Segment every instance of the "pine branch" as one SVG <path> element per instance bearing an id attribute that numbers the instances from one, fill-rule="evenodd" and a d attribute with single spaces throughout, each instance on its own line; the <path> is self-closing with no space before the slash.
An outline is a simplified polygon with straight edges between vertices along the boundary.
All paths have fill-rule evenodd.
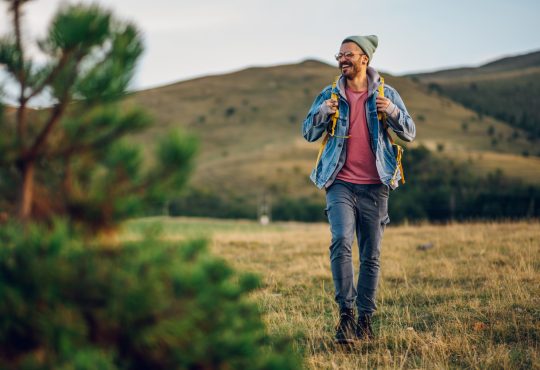
<path id="1" fill-rule="evenodd" d="M 25 0 L 12 0 L 11 10 L 13 13 L 13 23 L 15 34 L 15 40 L 17 49 L 20 53 L 20 61 L 22 65 L 24 58 L 24 51 L 22 43 L 21 26 L 20 28 L 21 11 L 20 9 Z M 17 76 L 21 85 L 21 97 L 23 97 L 25 87 L 25 83 L 24 68 L 21 68 L 19 72 L 19 76 Z"/>
<path id="2" fill-rule="evenodd" d="M 49 119 L 40 133 L 37 137 L 34 143 L 30 149 L 23 155 L 23 159 L 28 160 L 34 159 L 38 153 L 40 149 L 45 145 L 46 140 L 54 128 L 58 123 L 67 105 L 68 99 L 66 95 L 63 100 L 53 108 L 53 111 Z"/>
<path id="3" fill-rule="evenodd" d="M 24 148 L 24 139 L 26 135 L 26 105 L 27 101 L 25 101 L 22 95 L 22 90 L 21 88 L 20 104 L 17 110 L 16 120 L 17 128 L 18 141 L 21 148 Z"/>
<path id="4" fill-rule="evenodd" d="M 116 140 L 125 133 L 129 133 L 131 131 L 127 128 L 124 129 L 112 131 L 106 135 L 85 144 L 78 143 L 64 148 L 60 150 L 53 151 L 47 154 L 47 158 L 61 158 L 75 154 L 81 154 L 90 153 L 96 149 L 100 147 L 105 147 Z"/>
<path id="5" fill-rule="evenodd" d="M 77 68 L 83 56 L 84 55 L 77 55 L 74 68 L 74 72 L 65 87 L 63 95 L 60 100 L 59 104 L 55 105 L 49 119 L 37 137 L 32 146 L 23 156 L 23 158 L 35 158 L 44 145 L 48 137 L 61 118 L 70 100 L 70 90 L 74 83 L 77 76 Z"/>
<path id="6" fill-rule="evenodd" d="M 130 124 L 125 124 L 114 127 L 107 132 L 103 133 L 99 136 L 92 139 L 86 142 L 74 142 L 66 137 L 65 141 L 69 141 L 72 145 L 46 153 L 48 158 L 60 158 L 76 154 L 83 154 L 95 151 L 100 148 L 104 148 L 118 139 L 127 134 L 136 132 L 137 128 L 141 130 L 145 127 L 142 126 L 136 127 L 133 123 L 136 118 L 132 118 Z M 71 137 L 82 138 L 88 133 L 88 129 L 92 130 L 96 127 L 85 125 L 83 126 L 79 126 L 75 132 L 69 136 Z"/>
<path id="7" fill-rule="evenodd" d="M 66 65 L 71 55 L 71 51 L 68 51 L 63 53 L 58 63 L 55 67 L 43 81 L 39 86 L 35 88 L 33 92 L 26 98 L 27 101 L 31 99 L 41 93 L 45 87 L 54 81 L 54 80 Z"/>
<path id="8" fill-rule="evenodd" d="M 65 155 L 65 159 L 66 163 L 65 167 L 64 178 L 62 182 L 62 186 L 64 191 L 64 195 L 66 198 L 70 198 L 72 193 L 73 193 L 73 188 L 72 184 L 73 178 L 71 167 L 71 160 L 72 156 L 71 153 Z"/>
<path id="9" fill-rule="evenodd" d="M 16 76 L 20 84 L 19 105 L 17 112 L 17 128 L 18 140 L 22 148 L 24 145 L 24 137 L 26 133 L 26 107 L 27 99 L 25 99 L 24 92 L 26 88 L 26 79 L 24 67 L 24 51 L 22 43 L 22 39 L 20 23 L 21 13 L 21 6 L 24 2 L 24 0 L 13 0 L 11 10 L 13 13 L 13 23 L 15 34 L 15 41 L 19 59 L 20 67 Z"/>

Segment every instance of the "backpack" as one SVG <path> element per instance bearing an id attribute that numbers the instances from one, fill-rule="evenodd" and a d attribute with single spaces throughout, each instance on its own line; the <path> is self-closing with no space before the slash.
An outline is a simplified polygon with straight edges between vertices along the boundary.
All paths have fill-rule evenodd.
<path id="1" fill-rule="evenodd" d="M 392 146 L 396 159 L 397 165 L 390 183 L 395 185 L 397 174 L 399 169 L 401 173 L 401 180 L 403 185 L 405 182 L 405 178 L 402 163 L 402 159 L 404 148 L 395 143 L 389 131 L 389 128 L 386 122 L 386 113 L 379 112 L 377 116 L 379 121 L 383 126 L 385 131 L 386 131 Z M 335 136 L 335 130 L 338 118 L 339 118 L 339 109 L 337 109 L 332 118 L 332 123 L 330 129 L 326 134 L 320 146 L 315 166 L 317 166 L 330 136 Z M 338 96 L 335 92 L 336 85 L 341 76 L 340 74 L 335 79 L 332 85 L 331 100 L 338 100 Z M 381 77 L 381 83 L 378 89 L 378 96 L 384 97 L 384 78 Z M 345 136 L 341 138 L 348 138 L 351 136 Z"/>

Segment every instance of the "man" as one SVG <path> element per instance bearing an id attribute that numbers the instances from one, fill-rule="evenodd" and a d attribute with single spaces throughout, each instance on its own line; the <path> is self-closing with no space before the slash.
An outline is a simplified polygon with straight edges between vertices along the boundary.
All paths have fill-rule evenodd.
<path id="1" fill-rule="evenodd" d="M 339 53 L 335 56 L 342 74 L 334 87 L 327 86 L 315 100 L 303 124 L 303 136 L 310 142 L 317 140 L 327 131 L 329 136 L 323 151 L 311 175 L 312 180 L 318 188 L 325 188 L 327 207 L 325 211 L 328 217 L 332 236 L 330 250 L 331 267 L 335 290 L 335 297 L 340 309 L 340 318 L 335 337 L 338 343 L 349 343 L 358 338 L 367 339 L 374 337 L 370 319 L 376 308 L 375 297 L 379 274 L 380 247 L 384 229 L 389 220 L 387 209 L 389 190 L 397 188 L 401 175 L 386 127 L 407 142 L 415 138 L 415 125 L 397 91 L 384 83 L 384 96 L 379 96 L 380 75 L 369 65 L 378 44 L 378 36 L 349 36 L 342 42 Z M 352 258 L 352 246 L 355 230 L 359 249 L 360 265 L 358 281 L 355 288 Z M 334 128 L 332 122 L 335 112 L 340 112 Z M 356 305 L 358 312 L 358 321 L 356 322 L 354 310 Z"/>

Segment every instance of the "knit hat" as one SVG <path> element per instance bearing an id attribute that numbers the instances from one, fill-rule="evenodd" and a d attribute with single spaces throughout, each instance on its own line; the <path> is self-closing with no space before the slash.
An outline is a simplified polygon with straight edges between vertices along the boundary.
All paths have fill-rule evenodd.
<path id="1" fill-rule="evenodd" d="M 375 35 L 370 35 L 366 36 L 350 36 L 344 39 L 342 43 L 349 42 L 353 42 L 359 46 L 369 58 L 369 62 L 371 62 L 372 57 L 378 45 L 378 37 Z"/>

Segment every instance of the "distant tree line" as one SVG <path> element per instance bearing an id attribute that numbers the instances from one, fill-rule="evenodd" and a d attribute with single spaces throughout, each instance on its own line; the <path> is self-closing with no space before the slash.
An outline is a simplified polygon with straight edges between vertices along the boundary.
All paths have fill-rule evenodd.
<path id="1" fill-rule="evenodd" d="M 540 104 L 540 76 L 535 74 L 513 79 L 489 80 L 466 83 L 456 83 L 446 84 L 430 83 L 427 89 L 447 96 L 481 115 L 488 115 L 505 122 L 514 127 L 524 130 L 529 140 L 537 140 L 540 136 L 540 112 L 537 108 Z"/>
<path id="2" fill-rule="evenodd" d="M 407 177 L 407 183 L 395 192 L 391 198 L 390 217 L 395 222 L 401 222 L 405 220 L 427 220 L 441 222 L 452 220 L 478 220 L 515 219 L 536 217 L 540 216 L 540 187 L 528 185 L 516 180 L 505 177 L 501 170 L 483 176 L 476 173 L 470 165 L 456 162 L 443 157 L 436 156 L 424 147 L 407 150 L 404 157 L 404 165 Z"/>
<path id="3" fill-rule="evenodd" d="M 389 214 L 393 224 L 409 221 L 429 220 L 435 222 L 446 222 L 452 220 L 479 220 L 520 219 L 540 216 L 540 187 L 528 185 L 507 177 L 499 171 L 485 175 L 477 174 L 470 165 L 453 161 L 434 154 L 424 147 L 407 149 L 404 156 L 404 165 L 407 182 L 391 193 Z M 192 190 L 183 197 L 170 201 L 169 210 L 171 215 L 235 218 L 256 218 L 257 205 L 241 198 L 229 199 L 209 191 Z M 271 215 L 273 220 L 316 222 L 326 221 L 324 194 L 316 197 L 294 197 L 275 194 Z"/>

